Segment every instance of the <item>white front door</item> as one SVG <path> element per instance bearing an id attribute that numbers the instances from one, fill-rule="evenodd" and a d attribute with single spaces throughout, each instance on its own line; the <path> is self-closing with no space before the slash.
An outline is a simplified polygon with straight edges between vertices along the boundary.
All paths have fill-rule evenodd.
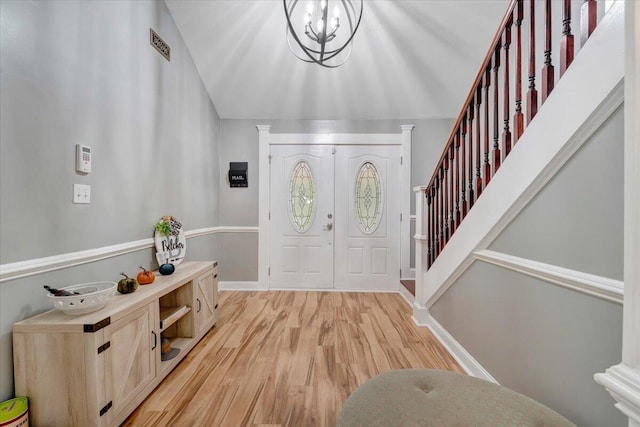
<path id="1" fill-rule="evenodd" d="M 336 289 L 375 290 L 397 290 L 400 278 L 400 146 L 338 146 L 335 158 L 336 183 L 335 188 L 336 207 L 335 212 L 335 252 L 334 281 Z"/>
<path id="2" fill-rule="evenodd" d="M 271 149 L 271 217 L 270 288 L 333 288 L 333 242 L 334 178 L 333 147 L 328 145 L 273 145 Z"/>
<path id="3" fill-rule="evenodd" d="M 400 146 L 300 145 L 271 145 L 270 179 L 271 193 L 270 208 L 271 239 L 270 250 L 270 288 L 329 288 L 359 290 L 397 290 L 400 277 Z"/>

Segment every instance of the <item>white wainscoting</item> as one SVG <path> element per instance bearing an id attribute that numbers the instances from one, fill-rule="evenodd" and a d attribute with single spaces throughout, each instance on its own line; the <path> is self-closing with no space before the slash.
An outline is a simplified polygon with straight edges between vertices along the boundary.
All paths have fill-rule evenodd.
<path id="1" fill-rule="evenodd" d="M 89 263 L 121 255 L 154 247 L 154 238 L 134 241 L 75 252 L 5 264 L 0 265 L 0 282 L 8 281 Z M 258 227 L 252 226 L 218 226 L 185 231 L 185 237 L 189 239 L 219 233 L 253 233 L 258 232 Z"/>

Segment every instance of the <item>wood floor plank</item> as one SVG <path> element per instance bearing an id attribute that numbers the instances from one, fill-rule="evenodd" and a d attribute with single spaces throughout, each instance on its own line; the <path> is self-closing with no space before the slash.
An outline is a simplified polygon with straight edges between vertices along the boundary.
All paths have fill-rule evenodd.
<path id="1" fill-rule="evenodd" d="M 392 369 L 415 368 L 434 368 L 463 372 L 456 362 L 426 328 L 417 327 L 411 319 L 411 311 L 400 295 L 385 293 L 260 291 L 242 292 L 219 292 L 219 322 L 125 422 L 124 426 L 179 426 L 262 427 L 333 426 L 342 405 L 352 391 L 373 376 Z"/>

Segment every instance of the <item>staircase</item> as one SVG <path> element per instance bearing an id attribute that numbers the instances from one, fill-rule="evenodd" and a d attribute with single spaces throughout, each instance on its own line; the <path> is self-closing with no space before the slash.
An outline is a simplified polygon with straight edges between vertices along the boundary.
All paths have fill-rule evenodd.
<path id="1" fill-rule="evenodd" d="M 619 115 L 624 98 L 624 2 L 617 1 L 604 13 L 602 2 L 512 1 L 463 106 L 429 183 L 416 189 L 416 283 L 413 313 L 415 322 L 429 327 L 444 343 L 468 373 L 509 386 L 557 410 L 579 425 L 617 425 L 624 419 L 603 396 L 590 397 L 591 388 L 583 390 L 582 402 L 562 389 L 562 383 L 502 374 L 507 371 L 494 364 L 498 357 L 468 336 L 491 333 L 491 331 L 473 330 L 473 317 L 450 302 L 461 300 L 446 292 L 459 283 L 467 284 L 469 275 L 481 270 L 480 264 L 508 267 L 520 274 L 554 283 L 584 295 L 613 303 L 612 318 L 621 310 L 623 287 L 620 279 L 590 274 L 497 252 L 491 246 L 501 234 L 563 169 L 574 156 L 606 123 Z M 506 346 L 498 351 L 519 353 L 505 362 L 535 370 L 536 355 Z M 495 312 L 513 312 L 516 319 L 519 305 L 528 301 L 510 301 L 508 307 L 495 307 Z M 571 366 L 553 366 L 562 372 L 557 378 L 572 378 Z M 562 16 L 560 28 L 553 28 L 556 12 Z M 446 325 L 435 318 L 446 312 Z M 611 406 L 606 414 L 598 405 Z M 537 334 L 543 331 L 532 329 L 525 333 Z M 601 21 L 594 18 L 600 7 Z M 480 289 L 464 296 L 482 294 Z M 595 396 L 599 387 L 588 377 L 593 384 Z M 547 357 L 545 351 L 539 350 L 540 358 Z M 484 315 L 489 316 L 493 308 L 488 308 Z M 555 71 L 554 57 L 560 69 Z M 582 16 L 576 22 L 571 16 Z"/>

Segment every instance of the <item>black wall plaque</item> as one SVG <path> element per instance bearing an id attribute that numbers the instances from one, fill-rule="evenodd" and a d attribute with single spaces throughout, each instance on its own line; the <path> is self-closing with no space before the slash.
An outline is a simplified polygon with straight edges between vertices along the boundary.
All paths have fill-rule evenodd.
<path id="1" fill-rule="evenodd" d="M 230 187 L 248 187 L 248 178 L 247 174 L 248 164 L 247 162 L 230 162 L 230 166 L 228 174 L 228 178 Z"/>

